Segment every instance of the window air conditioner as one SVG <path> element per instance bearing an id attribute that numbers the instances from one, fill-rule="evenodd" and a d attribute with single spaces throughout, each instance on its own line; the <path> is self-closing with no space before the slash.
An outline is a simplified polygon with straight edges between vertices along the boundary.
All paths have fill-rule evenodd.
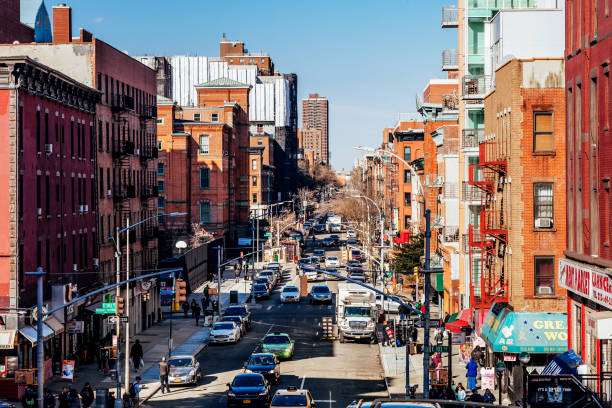
<path id="1" fill-rule="evenodd" d="M 546 286 L 538 286 L 537 289 L 537 294 L 542 295 L 552 295 L 553 293 L 552 287 Z"/>
<path id="2" fill-rule="evenodd" d="M 108 189 L 107 192 L 107 197 L 111 197 L 112 196 L 112 192 L 111 189 Z"/>
<path id="3" fill-rule="evenodd" d="M 536 218 L 535 221 L 535 227 L 538 228 L 552 228 L 553 224 L 553 222 L 552 218 Z"/>
<path id="4" fill-rule="evenodd" d="M 51 154 L 53 151 L 53 145 L 51 144 L 45 144 L 45 153 L 47 154 Z"/>
<path id="5" fill-rule="evenodd" d="M 88 205 L 84 205 L 83 208 L 84 206 L 83 210 L 84 212 L 88 212 Z"/>
<path id="6" fill-rule="evenodd" d="M 42 210 L 41 208 L 37 208 L 37 215 L 40 216 L 42 215 Z"/>

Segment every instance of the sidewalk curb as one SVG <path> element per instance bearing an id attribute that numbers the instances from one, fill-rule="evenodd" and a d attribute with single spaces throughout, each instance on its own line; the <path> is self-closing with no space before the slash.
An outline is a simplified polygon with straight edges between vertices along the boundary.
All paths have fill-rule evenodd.
<path id="1" fill-rule="evenodd" d="M 378 341 L 378 346 L 380 363 L 382 367 L 383 371 L 383 376 L 388 396 L 388 398 L 392 399 L 392 396 L 389 384 L 389 378 L 386 371 L 385 366 L 383 355 L 382 345 Z"/>

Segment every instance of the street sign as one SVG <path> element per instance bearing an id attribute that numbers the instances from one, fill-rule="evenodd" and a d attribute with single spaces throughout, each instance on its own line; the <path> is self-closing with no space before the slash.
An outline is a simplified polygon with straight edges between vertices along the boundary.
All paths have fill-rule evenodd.
<path id="1" fill-rule="evenodd" d="M 240 246 L 247 245 L 251 245 L 251 238 L 238 238 L 238 245 Z"/>
<path id="2" fill-rule="evenodd" d="M 437 328 L 441 327 L 440 322 L 438 319 L 434 320 L 430 319 L 429 324 L 430 322 L 430 328 Z M 415 322 L 415 326 L 421 328 L 425 327 L 424 326 L 424 320 L 422 319 L 420 319 Z"/>
<path id="3" fill-rule="evenodd" d="M 127 316 L 123 316 L 110 315 L 108 318 L 109 324 L 117 324 L 118 321 L 122 323 L 124 323 L 128 322 L 128 318 Z"/>
<path id="4" fill-rule="evenodd" d="M 112 314 L 116 313 L 116 304 L 113 302 L 109 303 L 102 303 L 102 308 L 96 308 L 95 311 L 96 314 Z"/>
<path id="5" fill-rule="evenodd" d="M 448 346 L 440 345 L 432 345 L 431 347 L 430 345 L 431 352 L 438 353 L 448 353 L 449 349 L 449 347 Z"/>
<path id="6" fill-rule="evenodd" d="M 264 235 L 264 237 L 271 237 L 272 235 L 270 232 L 266 232 Z"/>

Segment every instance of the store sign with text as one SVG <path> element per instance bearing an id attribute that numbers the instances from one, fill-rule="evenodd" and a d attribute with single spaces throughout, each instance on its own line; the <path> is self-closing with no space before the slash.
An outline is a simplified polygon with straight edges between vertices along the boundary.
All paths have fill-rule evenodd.
<path id="1" fill-rule="evenodd" d="M 559 265 L 558 282 L 560 286 L 591 300 L 608 308 L 612 308 L 612 277 L 600 269 L 566 259 L 559 259 Z"/>

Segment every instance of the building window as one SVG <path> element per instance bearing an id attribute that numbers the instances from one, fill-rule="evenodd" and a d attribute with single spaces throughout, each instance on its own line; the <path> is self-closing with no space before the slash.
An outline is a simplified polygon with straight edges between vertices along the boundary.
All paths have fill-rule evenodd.
<path id="1" fill-rule="evenodd" d="M 554 150 L 553 135 L 553 116 L 552 112 L 534 112 L 534 152 L 550 152 Z"/>
<path id="2" fill-rule="evenodd" d="M 195 121 L 199 122 L 201 119 L 201 114 L 199 113 L 195 113 L 194 116 L 194 121 Z"/>
<path id="3" fill-rule="evenodd" d="M 409 162 L 410 160 L 411 162 L 411 147 L 404 147 L 404 160 Z"/>
<path id="4" fill-rule="evenodd" d="M 541 219 L 548 219 L 552 221 L 554 212 L 553 203 L 553 183 L 534 183 L 534 216 L 536 220 Z M 552 228 L 552 222 L 550 226 Z"/>
<path id="5" fill-rule="evenodd" d="M 210 203 L 208 202 L 201 202 L 200 205 L 200 222 L 202 223 L 206 223 L 210 222 Z"/>
<path id="6" fill-rule="evenodd" d="M 578 356 L 581 356 L 583 348 L 582 345 L 582 307 L 579 305 L 575 305 L 573 313 L 575 322 L 572 332 L 574 338 L 572 344 L 575 351 Z"/>
<path id="7" fill-rule="evenodd" d="M 157 173 L 159 175 L 164 175 L 165 170 L 164 165 L 165 167 L 164 163 L 160 162 L 158 162 L 158 166 Z"/>
<path id="8" fill-rule="evenodd" d="M 158 209 L 164 209 L 165 207 L 165 198 L 163 197 L 158 197 Z"/>
<path id="9" fill-rule="evenodd" d="M 555 278 L 554 273 L 554 257 L 542 256 L 534 257 L 534 273 L 535 295 L 554 295 L 554 282 Z"/>
<path id="10" fill-rule="evenodd" d="M 160 152 L 162 149 L 162 141 L 158 141 L 158 143 L 157 147 Z"/>
<path id="11" fill-rule="evenodd" d="M 158 180 L 158 192 L 161 193 L 165 192 L 164 186 L 165 188 L 164 180 Z"/>
<path id="12" fill-rule="evenodd" d="M 164 119 L 163 117 L 161 118 L 157 118 L 157 124 L 159 124 L 163 125 L 164 123 Z"/>
<path id="13" fill-rule="evenodd" d="M 257 159 L 252 159 L 252 170 L 257 170 L 258 166 L 257 165 Z"/>
<path id="14" fill-rule="evenodd" d="M 217 113 L 212 113 L 211 116 L 211 121 L 214 122 L 218 122 L 219 118 L 219 114 Z"/>
<path id="15" fill-rule="evenodd" d="M 257 186 L 257 176 L 252 176 L 252 186 Z"/>
<path id="16" fill-rule="evenodd" d="M 207 135 L 200 135 L 199 140 L 200 150 L 200 154 L 209 154 L 209 136 Z"/>
<path id="17" fill-rule="evenodd" d="M 257 199 L 257 195 L 258 194 L 254 193 L 252 195 L 252 203 L 255 204 L 256 204 L 258 200 Z"/>
<path id="18" fill-rule="evenodd" d="M 410 170 L 404 170 L 404 183 L 410 183 L 411 181 L 411 175 Z"/>
<path id="19" fill-rule="evenodd" d="M 404 195 L 404 206 L 411 206 L 411 193 L 409 192 L 405 192 Z"/>
<path id="20" fill-rule="evenodd" d="M 210 169 L 208 168 L 200 168 L 200 188 L 203 189 L 208 189 L 210 186 Z"/>
<path id="21" fill-rule="evenodd" d="M 404 228 L 409 228 L 411 223 L 411 216 L 407 215 L 405 217 Z"/>
<path id="22" fill-rule="evenodd" d="M 36 115 L 36 144 L 37 152 L 41 152 L 41 139 L 40 141 L 41 135 L 41 127 L 40 110 L 37 110 Z"/>

